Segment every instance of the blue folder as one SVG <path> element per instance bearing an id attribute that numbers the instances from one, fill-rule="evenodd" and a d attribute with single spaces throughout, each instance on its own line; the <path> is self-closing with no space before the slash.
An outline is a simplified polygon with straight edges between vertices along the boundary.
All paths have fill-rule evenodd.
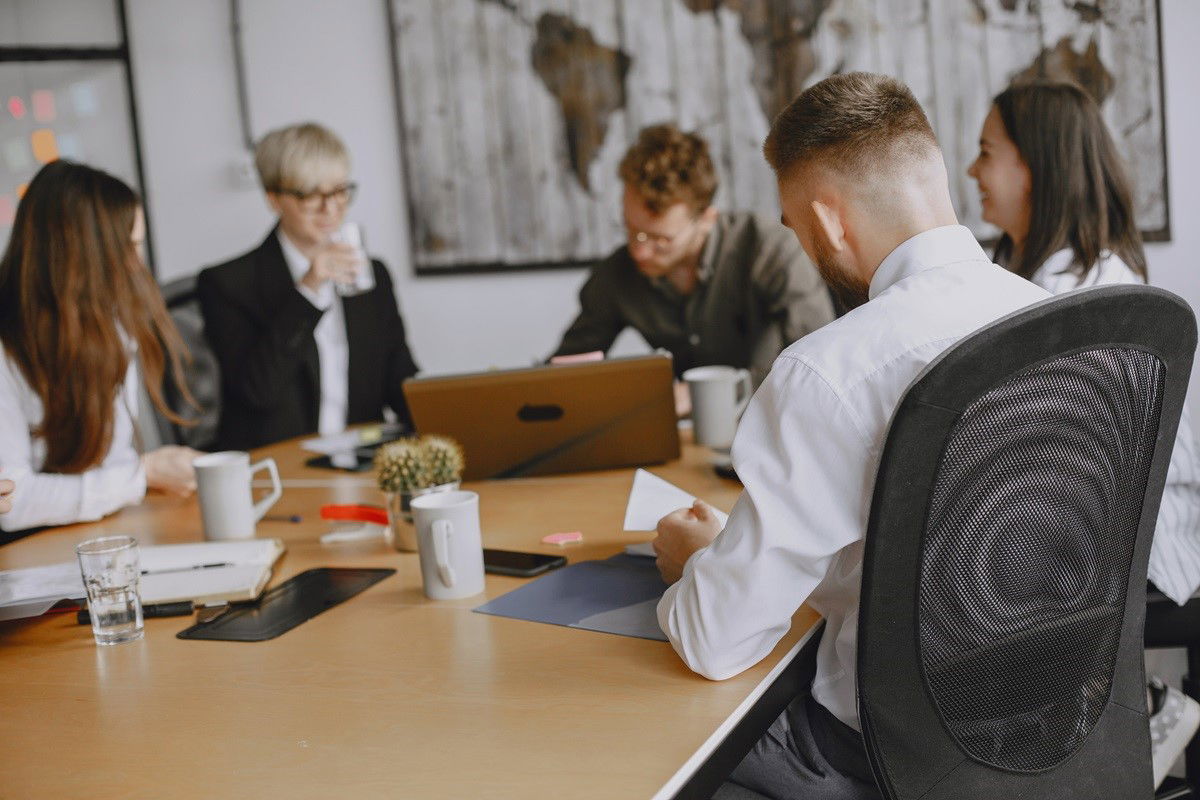
<path id="1" fill-rule="evenodd" d="M 668 641 L 657 622 L 656 606 L 667 586 L 660 576 L 653 559 L 623 553 L 604 560 L 580 562 L 549 573 L 525 585 L 474 609 L 476 612 L 640 638 Z"/>

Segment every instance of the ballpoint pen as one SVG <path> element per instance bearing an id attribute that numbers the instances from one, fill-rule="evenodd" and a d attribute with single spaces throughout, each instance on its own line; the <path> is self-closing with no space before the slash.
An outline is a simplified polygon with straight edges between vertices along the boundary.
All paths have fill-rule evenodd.
<path id="1" fill-rule="evenodd" d="M 182 601 L 173 603 L 149 604 L 142 607 L 143 618 L 151 618 L 185 616 L 190 615 L 193 611 L 193 605 L 191 601 Z M 90 615 L 87 607 L 78 611 L 76 616 L 78 625 L 90 624 Z"/>

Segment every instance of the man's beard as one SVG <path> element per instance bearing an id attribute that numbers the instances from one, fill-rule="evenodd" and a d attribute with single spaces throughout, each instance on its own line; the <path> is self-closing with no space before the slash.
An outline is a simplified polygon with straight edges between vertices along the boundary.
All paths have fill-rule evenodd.
<path id="1" fill-rule="evenodd" d="M 813 246 L 815 253 L 815 264 L 820 275 L 834 294 L 845 311 L 849 311 L 867 302 L 869 298 L 869 284 L 848 273 L 838 265 L 832 252 L 818 236 L 813 239 Z"/>

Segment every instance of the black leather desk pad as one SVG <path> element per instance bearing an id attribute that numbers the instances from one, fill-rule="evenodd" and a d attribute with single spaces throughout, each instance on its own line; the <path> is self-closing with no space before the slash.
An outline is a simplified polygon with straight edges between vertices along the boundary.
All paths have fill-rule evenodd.
<path id="1" fill-rule="evenodd" d="M 394 573 L 396 569 L 340 568 L 314 568 L 301 573 L 270 590 L 254 603 L 234 605 L 212 620 L 194 625 L 178 633 L 176 638 L 234 641 L 262 641 L 272 639 L 352 597 Z"/>

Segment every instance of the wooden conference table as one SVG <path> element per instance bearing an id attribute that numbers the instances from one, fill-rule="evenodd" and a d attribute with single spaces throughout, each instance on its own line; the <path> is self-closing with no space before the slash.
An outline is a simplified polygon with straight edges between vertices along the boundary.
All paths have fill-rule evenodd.
<path id="1" fill-rule="evenodd" d="M 485 597 L 439 603 L 424 598 L 416 554 L 394 552 L 381 543 L 321 545 L 317 537 L 329 529 L 316 513 L 323 502 L 383 502 L 370 477 L 305 468 L 298 443 L 288 442 L 255 453 L 276 458 L 286 487 L 272 514 L 302 514 L 302 523 L 262 521 L 257 535 L 286 541 L 271 586 L 313 566 L 394 567 L 397 574 L 274 640 L 254 643 L 179 640 L 173 635 L 192 623 L 188 618 L 149 619 L 143 641 L 112 647 L 95 646 L 89 627 L 77 625 L 71 613 L 0 624 L 0 798 L 122 797 L 127 798 L 369 798 L 653 798 L 689 795 L 688 783 L 729 733 L 775 683 L 817 616 L 805 608 L 798 611 L 792 630 L 765 661 L 729 681 L 712 682 L 690 672 L 666 643 L 472 613 Z M 565 554 L 571 562 L 609 557 L 640 536 L 620 530 L 633 470 L 468 484 L 480 494 L 484 546 Z M 0 570 L 69 560 L 75 544 L 96 535 L 130 533 L 147 545 L 201 540 L 197 501 L 154 496 L 99 522 L 42 532 L 0 548 Z M 702 449 L 685 444 L 683 459 L 652 470 L 728 511 L 741 488 L 712 474 Z M 585 542 L 564 549 L 539 543 L 546 533 L 582 530 Z M 485 595 L 489 600 L 523 584 L 522 579 L 488 575 Z"/>

